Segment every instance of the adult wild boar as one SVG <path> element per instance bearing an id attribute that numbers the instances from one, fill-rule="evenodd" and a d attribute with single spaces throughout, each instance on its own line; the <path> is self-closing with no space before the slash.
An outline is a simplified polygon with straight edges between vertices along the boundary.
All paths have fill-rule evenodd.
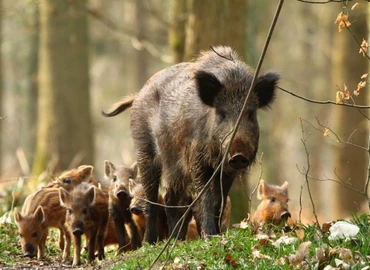
<path id="1" fill-rule="evenodd" d="M 211 51 L 204 52 L 192 62 L 181 63 L 160 71 L 147 81 L 135 98 L 125 99 L 114 105 L 111 111 L 102 115 L 113 116 L 132 106 L 131 117 L 131 129 L 139 172 L 148 200 L 157 202 L 160 179 L 164 180 L 166 189 L 165 204 L 171 206 L 188 205 L 193 200 L 188 188 L 192 182 L 197 192 L 201 191 L 216 169 L 223 156 L 235 124 L 251 85 L 254 71 L 245 64 L 230 47 L 218 46 Z M 220 233 L 218 218 L 221 210 L 222 199 L 226 199 L 231 186 L 235 178 L 245 172 L 255 159 L 259 138 L 259 128 L 257 118 L 257 109 L 268 107 L 273 101 L 279 76 L 275 73 L 267 73 L 258 77 L 254 88 L 249 97 L 248 105 L 235 137 L 227 154 L 227 160 L 222 172 L 222 182 L 219 173 L 210 188 L 203 194 L 193 210 L 196 221 L 203 237 Z M 147 222 L 145 240 L 152 244 L 157 238 L 156 223 L 157 205 L 148 203 Z M 169 233 L 173 232 L 175 225 L 184 213 L 185 208 L 166 208 L 169 228 Z M 188 222 L 192 215 L 188 215 L 185 223 L 178 235 L 180 239 L 184 239 Z"/>

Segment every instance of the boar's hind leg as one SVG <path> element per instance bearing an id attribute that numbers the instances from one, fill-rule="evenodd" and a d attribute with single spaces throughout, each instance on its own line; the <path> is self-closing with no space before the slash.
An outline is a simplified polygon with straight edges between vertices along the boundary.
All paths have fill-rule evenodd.
<path id="1" fill-rule="evenodd" d="M 150 202 L 157 203 L 158 197 L 158 191 L 160 182 L 161 174 L 161 169 L 157 165 L 151 164 L 147 162 L 143 162 L 145 166 L 141 166 L 142 163 L 138 161 L 138 165 L 140 173 L 140 177 L 142 181 L 145 191 L 145 195 L 148 201 L 146 204 L 146 228 L 144 240 L 151 244 L 157 242 L 158 237 L 157 226 L 156 228 L 157 220 L 157 216 L 158 206 Z"/>

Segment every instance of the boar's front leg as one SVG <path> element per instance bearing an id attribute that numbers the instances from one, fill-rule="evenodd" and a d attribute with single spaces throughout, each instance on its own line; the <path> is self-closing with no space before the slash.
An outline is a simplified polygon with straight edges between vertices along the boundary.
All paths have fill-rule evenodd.
<path id="1" fill-rule="evenodd" d="M 188 190 L 187 186 L 191 181 L 182 174 L 180 170 L 176 170 L 175 168 L 170 168 L 172 169 L 166 170 L 165 178 L 167 182 L 167 188 L 165 198 L 165 205 L 170 207 L 166 207 L 166 212 L 168 227 L 169 235 L 173 234 L 174 237 L 181 240 L 185 240 L 188 224 L 191 219 L 191 212 L 187 214 L 183 223 L 175 231 L 175 226 L 187 210 L 186 208 L 172 208 L 169 206 L 183 206 L 190 205 L 192 201 L 192 197 Z"/>
<path id="2" fill-rule="evenodd" d="M 131 210 L 125 210 L 125 214 L 124 212 L 125 218 L 125 224 L 129 231 L 130 231 L 131 239 L 131 245 L 133 250 L 135 250 L 141 247 L 141 239 L 139 234 L 138 229 L 132 218 L 132 213 L 129 211 Z"/>
<path id="3" fill-rule="evenodd" d="M 103 260 L 105 258 L 104 247 L 104 237 L 107 226 L 108 218 L 103 218 L 101 225 L 98 230 L 96 238 L 98 251 L 98 258 L 99 260 Z"/>
<path id="4" fill-rule="evenodd" d="M 109 210 L 115 225 L 116 230 L 118 239 L 118 251 L 119 251 L 124 247 L 126 242 L 125 239 L 125 221 L 123 213 L 124 210 L 119 208 L 115 206 L 111 206 L 111 207 Z"/>
<path id="5" fill-rule="evenodd" d="M 73 238 L 74 240 L 74 255 L 73 262 L 72 266 L 74 267 L 80 265 L 81 263 L 80 257 L 81 249 L 81 234 L 76 235 L 75 233 Z"/>
<path id="6" fill-rule="evenodd" d="M 71 241 L 71 235 L 68 229 L 64 224 L 61 230 L 61 234 L 63 232 L 64 237 L 65 239 L 64 243 L 63 256 L 63 260 L 69 260 L 70 255 Z"/>
<path id="7" fill-rule="evenodd" d="M 41 237 L 40 241 L 38 245 L 38 253 L 37 258 L 39 259 L 43 259 L 45 254 L 45 249 L 46 241 L 48 234 L 47 228 L 46 231 Z"/>

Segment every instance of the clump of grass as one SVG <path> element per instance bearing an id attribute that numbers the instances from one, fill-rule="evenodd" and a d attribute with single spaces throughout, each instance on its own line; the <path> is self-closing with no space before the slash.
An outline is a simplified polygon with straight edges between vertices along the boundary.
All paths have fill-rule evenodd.
<path id="1" fill-rule="evenodd" d="M 248 227 L 244 229 L 239 228 L 231 229 L 222 235 L 212 237 L 205 240 L 200 239 L 192 241 L 176 242 L 172 248 L 173 240 L 169 249 L 164 252 L 155 265 L 154 269 L 266 269 L 322 269 L 328 265 L 341 268 L 337 264 L 342 261 L 353 269 L 360 269 L 369 264 L 370 252 L 370 219 L 368 215 L 354 216 L 351 222 L 359 227 L 360 231 L 354 239 L 348 240 L 343 239 L 335 240 L 328 240 L 329 232 L 322 233 L 315 224 L 308 225 L 300 224 L 294 225 L 289 232 L 285 232 L 283 227 L 270 228 L 257 236 L 254 232 L 254 228 Z M 104 269 L 148 269 L 163 247 L 164 242 L 154 245 L 144 244 L 142 248 L 116 256 L 114 248 L 106 252 L 106 260 L 101 262 L 95 262 L 93 266 L 83 265 L 84 267 Z M 7 267 L 23 265 L 36 266 L 46 262 L 40 262 L 35 259 L 23 259 L 19 242 L 16 225 L 12 223 L 1 224 L 0 231 L 1 238 L 0 245 L 0 267 Z M 47 245 L 47 253 L 46 265 L 58 265 L 61 259 L 61 252 L 58 246 L 59 231 L 52 229 L 49 233 Z M 307 252 L 297 263 L 293 260 L 301 250 L 302 245 L 309 242 Z M 283 239 L 283 237 L 295 239 L 293 242 L 277 244 L 278 240 Z M 317 253 L 319 249 L 326 255 L 325 260 L 319 259 Z"/>

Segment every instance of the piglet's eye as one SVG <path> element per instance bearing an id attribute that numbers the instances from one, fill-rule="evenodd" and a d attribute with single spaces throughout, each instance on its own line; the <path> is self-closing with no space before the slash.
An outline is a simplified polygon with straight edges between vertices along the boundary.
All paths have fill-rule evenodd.
<path id="1" fill-rule="evenodd" d="M 276 199 L 275 197 L 271 197 L 270 200 L 271 203 L 273 203 L 277 200 Z"/>
<path id="2" fill-rule="evenodd" d="M 18 233 L 19 237 L 21 237 L 22 239 L 23 236 L 20 232 Z"/>
<path id="3" fill-rule="evenodd" d="M 117 176 L 113 176 L 113 177 L 112 181 L 115 182 L 117 181 Z"/>
<path id="4" fill-rule="evenodd" d="M 70 215 L 74 212 L 70 209 L 67 209 L 67 213 Z"/>
<path id="5" fill-rule="evenodd" d="M 87 209 L 86 208 L 82 210 L 82 213 L 86 215 L 87 213 Z"/>
<path id="6" fill-rule="evenodd" d="M 37 237 L 38 235 L 37 231 L 36 233 L 35 231 L 32 235 L 32 237 Z"/>
<path id="7" fill-rule="evenodd" d="M 69 178 L 65 178 L 61 181 L 65 184 L 71 184 L 72 180 Z"/>

